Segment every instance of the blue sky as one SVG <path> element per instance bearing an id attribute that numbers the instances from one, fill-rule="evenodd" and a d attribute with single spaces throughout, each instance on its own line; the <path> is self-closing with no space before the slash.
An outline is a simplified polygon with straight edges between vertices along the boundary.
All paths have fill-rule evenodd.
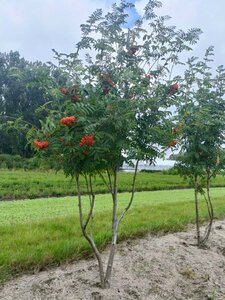
<path id="1" fill-rule="evenodd" d="M 127 10 L 127 12 L 129 15 L 129 16 L 126 21 L 128 23 L 123 27 L 127 28 L 132 27 L 132 26 L 134 23 L 140 16 L 135 7 L 134 8 Z M 135 2 L 137 1 L 133 0 L 128 1 L 132 3 L 134 4 L 135 4 Z"/>
<path id="2" fill-rule="evenodd" d="M 0 0 L 0 52 L 7 52 L 11 50 L 18 50 L 22 56 L 31 61 L 39 60 L 44 61 L 52 60 L 53 56 L 51 49 L 54 48 L 58 51 L 67 53 L 75 51 L 75 44 L 79 41 L 80 33 L 79 25 L 84 22 L 87 18 L 95 9 L 100 7 L 107 10 L 114 1 L 110 0 L 11 0 Z M 199 43 L 195 48 L 193 54 L 197 56 L 202 56 L 207 46 L 215 45 L 215 56 L 217 65 L 224 64 L 225 52 L 225 22 L 224 18 L 225 4 L 225 0 L 162 0 L 163 6 L 159 14 L 167 14 L 172 17 L 171 24 L 184 29 L 195 27 L 200 27 L 204 32 Z M 142 12 L 147 0 L 131 0 L 137 5 L 137 11 L 133 11 L 133 16 L 128 20 L 131 22 L 136 18 L 137 14 Z"/>

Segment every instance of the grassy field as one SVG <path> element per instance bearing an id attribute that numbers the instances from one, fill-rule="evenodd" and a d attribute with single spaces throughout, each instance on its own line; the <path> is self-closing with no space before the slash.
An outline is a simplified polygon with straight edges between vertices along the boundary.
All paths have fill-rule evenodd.
<path id="1" fill-rule="evenodd" d="M 0 200 L 9 199 L 35 198 L 40 197 L 56 197 L 68 195 L 74 195 L 76 192 L 74 181 L 64 176 L 62 172 L 56 173 L 52 171 L 42 171 L 38 170 L 34 171 L 27 171 L 19 170 L 11 171 L 0 169 Z M 169 175 L 162 172 L 158 172 L 154 173 L 139 173 L 137 178 L 136 191 L 146 191 L 170 189 L 177 189 L 189 187 L 188 183 L 177 175 Z M 127 192 L 131 190 L 132 173 L 121 173 L 119 175 L 119 183 L 118 192 Z M 105 186 L 100 177 L 96 177 L 94 182 L 95 186 L 94 190 L 98 193 L 106 193 L 107 191 Z M 225 179 L 223 176 L 219 176 L 213 181 L 212 185 L 218 187 L 225 186 Z M 82 191 L 87 191 L 83 180 L 82 187 Z"/>
<path id="2" fill-rule="evenodd" d="M 77 201 L 72 197 L 65 197 L 63 198 L 55 198 L 31 200 L 5 201 L 0 202 L 0 280 L 4 281 L 17 274 L 24 272 L 35 272 L 66 261 L 79 259 L 85 257 L 91 253 L 89 246 L 83 237 L 79 225 Z M 142 235 L 147 232 L 156 233 L 160 231 L 167 232 L 172 232 L 181 230 L 189 223 L 194 222 L 195 214 L 194 207 L 193 194 L 193 190 L 174 190 L 172 191 L 165 191 L 143 192 L 137 193 L 132 207 L 126 216 L 120 228 L 120 236 L 119 240 L 129 237 Z M 94 236 L 97 244 L 101 249 L 110 241 L 110 234 L 111 200 L 109 195 L 97 195 L 95 210 L 95 219 Z M 216 188 L 212 190 L 213 201 L 215 206 L 215 214 L 217 218 L 224 218 L 225 214 L 225 189 L 221 188 Z M 129 193 L 124 193 L 119 195 L 119 209 L 121 210 L 126 204 L 129 198 Z M 204 221 L 206 214 L 206 209 L 202 198 L 200 202 L 202 207 L 201 220 Z M 87 209 L 88 199 L 84 196 L 84 204 Z"/>

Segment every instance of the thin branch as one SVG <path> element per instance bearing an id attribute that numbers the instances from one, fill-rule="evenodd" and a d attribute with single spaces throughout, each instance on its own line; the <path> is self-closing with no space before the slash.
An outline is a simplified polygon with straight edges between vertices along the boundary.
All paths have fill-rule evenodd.
<path id="1" fill-rule="evenodd" d="M 80 224 L 83 235 L 90 245 L 96 257 L 98 262 L 100 279 L 102 288 L 106 287 L 105 286 L 104 279 L 104 272 L 102 259 L 99 251 L 98 250 L 92 237 L 87 234 L 86 228 L 84 224 L 83 215 L 82 203 L 81 198 L 81 192 L 80 188 L 79 175 L 76 175 L 75 179 L 76 179 L 77 188 L 78 204 L 79 210 L 79 214 Z"/>
<path id="2" fill-rule="evenodd" d="M 89 181 L 90 189 L 92 197 L 91 208 L 91 212 L 90 219 L 91 217 L 90 228 L 90 233 L 91 237 L 92 237 L 94 222 L 94 216 L 93 211 L 95 200 L 95 195 L 93 191 L 93 189 L 92 178 L 90 174 L 89 177 Z"/>
<path id="3" fill-rule="evenodd" d="M 91 185 L 89 190 L 89 185 L 86 173 L 84 176 L 87 188 L 88 196 L 89 196 L 90 206 L 89 212 L 85 223 L 84 226 L 85 231 L 87 226 L 88 226 L 90 220 L 91 218 L 93 222 L 93 212 L 95 200 L 95 196 L 93 192 L 92 185 L 91 179 L 90 182 Z M 92 225 L 91 223 L 91 237 L 92 235 L 93 223 Z"/>
<path id="4" fill-rule="evenodd" d="M 113 264 L 116 247 L 118 231 L 117 230 L 118 226 L 117 219 L 117 204 L 118 200 L 117 197 L 117 183 L 118 171 L 116 168 L 114 171 L 114 178 L 112 196 L 113 202 L 112 221 L 112 238 L 109 256 L 106 270 L 105 275 L 105 280 L 104 278 L 105 285 L 106 287 L 110 287 L 110 283 L 112 271 Z"/>
<path id="5" fill-rule="evenodd" d="M 111 193 L 113 193 L 113 189 L 111 177 L 109 170 L 107 168 L 107 174 L 109 182 L 109 186 L 110 186 Z"/>
<path id="6" fill-rule="evenodd" d="M 207 188 L 207 198 L 204 193 L 205 200 L 207 204 L 208 214 L 209 214 L 210 220 L 208 226 L 206 228 L 204 238 L 202 238 L 201 243 L 202 244 L 204 244 L 208 239 L 211 232 L 213 221 L 213 217 L 214 213 L 213 211 L 213 207 L 210 194 L 210 173 L 207 169 L 206 190 Z"/>
<path id="7" fill-rule="evenodd" d="M 108 184 L 105 178 L 101 172 L 99 171 L 98 173 L 101 178 L 102 179 L 104 184 L 105 184 L 107 188 L 110 193 L 112 192 L 112 186 L 111 188 L 110 184 Z"/>
<path id="8" fill-rule="evenodd" d="M 196 223 L 197 239 L 197 244 L 199 248 L 200 246 L 200 238 L 199 221 L 199 214 L 198 197 L 198 190 L 197 175 L 195 175 L 194 178 L 194 183 L 195 199 L 195 203 L 196 219 Z"/>
<path id="9" fill-rule="evenodd" d="M 172 76 L 174 65 L 175 67 L 175 62 L 173 62 L 171 68 L 169 78 L 170 81 Z"/>
<path id="10" fill-rule="evenodd" d="M 135 186 L 137 174 L 138 167 L 139 161 L 138 159 L 135 166 L 134 176 L 133 177 L 132 186 L 131 197 L 129 202 L 125 209 L 123 210 L 119 218 L 118 217 L 117 226 L 117 231 L 119 226 L 119 225 L 124 216 L 129 209 L 133 201 L 135 192 Z"/>

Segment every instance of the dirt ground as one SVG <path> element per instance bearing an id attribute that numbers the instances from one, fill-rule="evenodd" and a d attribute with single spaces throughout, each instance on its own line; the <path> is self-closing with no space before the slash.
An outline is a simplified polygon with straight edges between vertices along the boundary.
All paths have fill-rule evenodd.
<path id="1" fill-rule="evenodd" d="M 206 249 L 199 249 L 193 245 L 195 232 L 192 226 L 185 232 L 181 232 L 157 237 L 149 235 L 142 238 L 132 240 L 128 240 L 119 244 L 117 250 L 113 273 L 112 286 L 110 289 L 104 290 L 98 287 L 99 278 L 97 265 L 95 259 L 84 260 L 32 275 L 24 275 L 8 282 L 4 286 L 0 288 L 0 299 L 9 300 L 57 300 L 113 300 L 121 299 L 128 300 L 138 299 L 161 300 L 181 300 L 185 299 L 192 300 L 225 300 L 225 221 L 217 221 L 214 225 L 213 233 Z"/>

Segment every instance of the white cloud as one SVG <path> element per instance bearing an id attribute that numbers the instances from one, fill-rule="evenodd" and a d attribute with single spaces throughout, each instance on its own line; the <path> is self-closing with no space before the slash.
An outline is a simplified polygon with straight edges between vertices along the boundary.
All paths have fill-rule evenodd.
<path id="1" fill-rule="evenodd" d="M 109 1 L 99 0 L 84 0 L 80 1 L 74 0 L 31 0 L 0 0 L 0 37 L 1 43 L 0 48 L 0 52 L 15 50 L 19 50 L 22 55 L 26 58 L 32 60 L 38 59 L 43 60 L 51 59 L 52 56 L 51 49 L 54 48 L 59 51 L 64 52 L 69 52 L 74 51 L 75 45 L 79 40 L 80 34 L 80 24 L 86 21 L 88 17 L 95 9 L 100 7 L 105 8 L 109 5 Z"/>

